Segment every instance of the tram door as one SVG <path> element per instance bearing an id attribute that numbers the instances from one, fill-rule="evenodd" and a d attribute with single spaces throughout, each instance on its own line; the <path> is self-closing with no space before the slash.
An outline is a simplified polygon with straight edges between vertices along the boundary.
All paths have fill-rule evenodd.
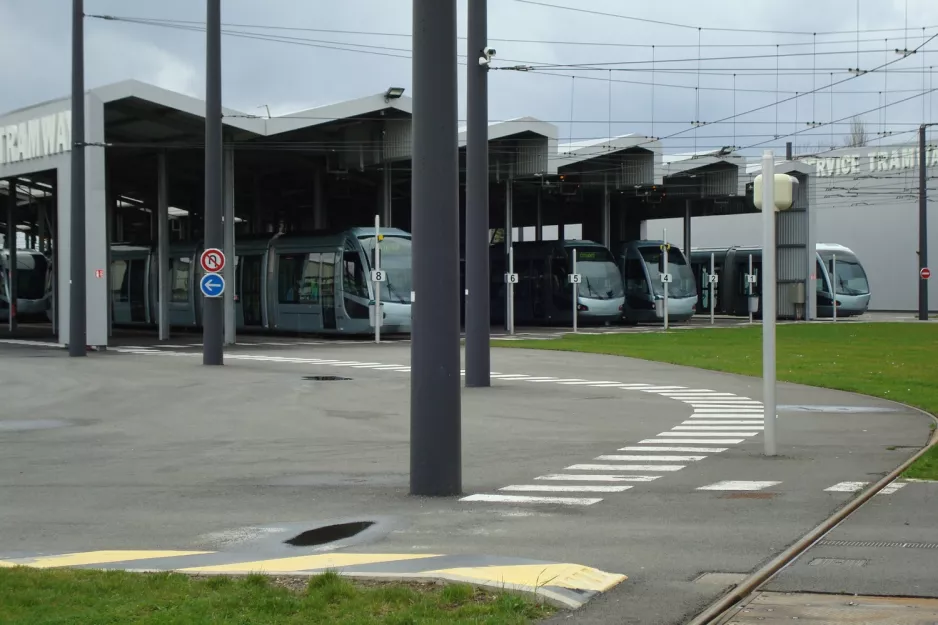
<path id="1" fill-rule="evenodd" d="M 336 329 L 335 289 L 336 254 L 334 252 L 323 252 L 321 256 L 321 270 L 320 287 L 322 311 L 323 329 Z"/>
<path id="2" fill-rule="evenodd" d="M 239 275 L 235 282 L 240 285 L 239 298 L 242 309 L 244 326 L 262 326 L 262 255 L 248 255 L 239 258 L 237 268 Z"/>

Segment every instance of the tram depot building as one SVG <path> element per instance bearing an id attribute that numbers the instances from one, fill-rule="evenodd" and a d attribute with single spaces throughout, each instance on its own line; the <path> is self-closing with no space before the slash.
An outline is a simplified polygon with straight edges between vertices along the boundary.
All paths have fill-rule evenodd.
<path id="1" fill-rule="evenodd" d="M 716 220 L 742 224 L 738 243 L 761 243 L 760 216 L 752 201 L 753 167 L 736 154 L 664 155 L 658 141 L 634 134 L 563 146 L 554 125 L 528 117 L 489 124 L 489 218 L 496 245 L 580 226 L 580 237 L 610 246 L 642 237 L 660 239 L 657 219 L 673 219 L 679 227 L 668 230 L 668 241 L 686 251 L 693 227 Z M 411 101 L 399 88 L 373 95 L 273 118 L 223 109 L 225 246 L 230 259 L 224 271 L 234 271 L 233 242 L 240 236 L 373 226 L 377 214 L 383 226 L 410 231 L 411 189 Z M 161 229 L 173 243 L 202 239 L 204 205 L 204 101 L 131 79 L 86 92 L 86 216 L 87 344 L 106 347 L 111 331 L 110 248 L 117 243 L 157 247 Z M 30 248 L 47 251 L 53 263 L 53 329 L 60 344 L 68 344 L 71 142 L 71 101 L 64 98 L 0 115 L 0 223 L 11 220 Z M 844 165 L 777 160 L 776 173 L 791 173 L 800 182 L 793 207 L 776 215 L 779 317 L 792 317 L 800 304 L 807 319 L 815 316 L 813 277 L 817 223 L 826 210 L 813 211 L 825 187 L 842 178 L 851 185 Z M 868 227 L 883 245 L 876 258 L 865 248 L 855 249 L 873 276 L 876 264 L 905 250 L 912 231 L 907 221 L 893 225 L 907 232 L 889 240 L 880 207 L 860 208 L 863 217 L 843 219 L 843 232 Z M 458 209 L 465 214 L 465 128 L 460 133 L 461 180 Z M 225 289 L 226 307 L 233 307 L 234 289 Z M 837 231 L 836 239 L 849 246 L 855 241 Z M 877 280 L 873 289 L 887 290 L 890 280 Z M 703 244 L 695 230 L 693 245 Z"/>

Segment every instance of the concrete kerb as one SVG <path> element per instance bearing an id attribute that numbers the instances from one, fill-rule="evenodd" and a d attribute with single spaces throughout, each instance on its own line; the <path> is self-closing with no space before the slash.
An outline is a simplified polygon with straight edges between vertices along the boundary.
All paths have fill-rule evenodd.
<path id="1" fill-rule="evenodd" d="M 390 582 L 409 582 L 465 583 L 482 588 L 525 595 L 562 609 L 575 610 L 626 580 L 627 576 L 576 564 L 529 560 L 518 558 L 468 555 L 332 553 L 299 555 L 293 557 L 258 560 L 251 554 L 224 554 L 215 552 L 168 551 L 94 551 L 54 555 L 41 555 L 0 560 L 0 568 L 73 568 L 107 570 L 121 570 L 133 573 L 171 572 L 195 576 L 241 576 L 256 574 L 279 577 L 311 577 L 331 571 L 343 576 L 363 580 Z M 221 564 L 199 565 L 198 560 L 212 561 L 216 556 L 240 561 Z M 133 566 L 130 562 L 151 561 L 151 565 Z M 178 566 L 179 560 L 188 560 L 191 566 Z M 382 570 L 361 570 L 376 567 Z"/>

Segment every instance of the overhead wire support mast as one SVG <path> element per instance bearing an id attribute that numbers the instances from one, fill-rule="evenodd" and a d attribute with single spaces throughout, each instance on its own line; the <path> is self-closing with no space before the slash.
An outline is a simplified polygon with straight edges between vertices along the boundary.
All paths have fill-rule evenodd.
<path id="1" fill-rule="evenodd" d="M 487 46 L 487 0 L 473 0 L 468 3 L 467 57 L 478 55 L 478 65 L 468 64 L 467 71 L 467 146 L 466 270 L 465 319 L 466 331 L 465 364 L 466 368 L 465 383 L 466 387 L 486 387 L 491 385 L 490 332 L 489 239 L 488 105 L 488 72 L 495 50 Z"/>
<path id="2" fill-rule="evenodd" d="M 72 33 L 72 127 L 71 182 L 69 280 L 69 316 L 68 349 L 70 357 L 85 356 L 87 347 L 86 297 L 85 168 L 85 121 L 83 0 L 73 0 Z M 15 247 L 15 240 L 11 245 L 11 249 Z"/>
<path id="3" fill-rule="evenodd" d="M 204 237 L 206 249 L 221 249 L 223 245 L 222 204 L 222 148 L 221 61 L 221 0 L 206 0 L 207 9 L 206 32 L 206 61 L 205 176 Z M 203 301 L 203 365 L 223 365 L 224 337 L 224 300 L 217 296 L 204 296 Z"/>

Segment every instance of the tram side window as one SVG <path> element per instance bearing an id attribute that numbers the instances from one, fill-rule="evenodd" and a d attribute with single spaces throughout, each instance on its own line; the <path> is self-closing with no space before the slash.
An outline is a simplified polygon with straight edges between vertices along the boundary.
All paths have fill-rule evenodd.
<path id="1" fill-rule="evenodd" d="M 278 261 L 278 299 L 280 303 L 299 303 L 300 299 L 300 289 L 302 277 L 304 255 L 294 254 L 284 254 L 279 256 Z"/>
<path id="2" fill-rule="evenodd" d="M 815 275 L 816 291 L 818 293 L 822 293 L 826 292 L 823 273 L 820 262 L 816 261 L 816 271 Z"/>
<path id="3" fill-rule="evenodd" d="M 637 258 L 631 255 L 626 259 L 625 266 L 626 291 L 631 294 L 648 294 L 649 292 L 647 280 L 643 268 L 642 262 Z"/>
<path id="4" fill-rule="evenodd" d="M 191 265 L 189 258 L 174 258 L 172 261 L 172 293 L 171 301 L 185 303 L 189 301 L 189 288 Z"/>
<path id="5" fill-rule="evenodd" d="M 110 280 L 111 284 L 111 296 L 112 302 L 127 302 L 129 298 L 126 278 L 127 272 L 127 262 L 123 260 L 112 261 Z"/>
<path id="6" fill-rule="evenodd" d="M 344 252 L 343 259 L 343 289 L 346 294 L 364 298 L 369 298 L 364 272 L 364 268 L 358 251 L 349 250 Z"/>
<path id="7" fill-rule="evenodd" d="M 562 258 L 551 258 L 551 276 L 552 290 L 554 294 L 565 294 L 568 274 L 566 261 Z"/>
<path id="8" fill-rule="evenodd" d="M 301 279 L 299 294 L 299 301 L 302 303 L 318 303 L 320 300 L 320 277 L 321 253 L 311 253 L 307 255 Z"/>

